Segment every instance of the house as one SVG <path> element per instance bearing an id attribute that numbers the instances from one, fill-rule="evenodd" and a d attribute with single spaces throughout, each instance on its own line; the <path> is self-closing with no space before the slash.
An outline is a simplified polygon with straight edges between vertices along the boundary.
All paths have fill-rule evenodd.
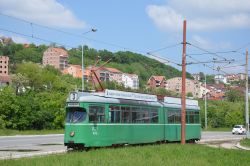
<path id="1" fill-rule="evenodd" d="M 119 70 L 115 68 L 106 67 L 106 69 L 110 72 L 109 75 L 110 81 L 114 81 L 118 83 L 122 83 L 122 75 L 123 73 Z"/>
<path id="2" fill-rule="evenodd" d="M 62 72 L 68 65 L 68 54 L 66 50 L 62 48 L 49 47 L 43 54 L 43 64 L 44 66 L 49 65 L 53 66 L 57 69 L 61 70 Z"/>
<path id="3" fill-rule="evenodd" d="M 200 82 L 189 79 L 186 79 L 186 94 L 190 92 L 192 93 L 193 97 L 199 98 L 200 96 L 201 98 L 200 86 L 201 86 Z M 182 88 L 182 78 L 180 77 L 176 77 L 174 78 L 173 78 L 166 80 L 166 89 L 169 90 L 173 91 L 179 94 L 181 94 Z"/>
<path id="4" fill-rule="evenodd" d="M 75 78 L 82 78 L 82 66 L 78 65 L 69 65 L 68 67 L 63 70 L 63 74 L 69 74 L 73 76 Z"/>
<path id="5" fill-rule="evenodd" d="M 87 80 L 90 79 L 90 74 L 91 70 L 95 70 L 97 72 L 95 72 L 97 76 L 100 80 L 101 81 L 105 81 L 103 82 L 110 81 L 114 81 L 118 83 L 121 83 L 122 81 L 122 72 L 119 70 L 115 68 L 107 67 L 92 67 L 90 66 L 86 68 L 84 72 L 87 71 L 85 74 Z"/>
<path id="6" fill-rule="evenodd" d="M 208 83 L 207 88 L 210 90 L 207 96 L 208 100 L 223 100 L 225 97 L 226 88 L 224 84 L 220 83 L 221 84 L 209 84 Z"/>
<path id="7" fill-rule="evenodd" d="M 236 74 L 230 74 L 226 76 L 228 81 L 228 82 L 232 82 L 239 81 L 247 79 L 246 78 L 244 73 L 240 73 Z"/>
<path id="8" fill-rule="evenodd" d="M 9 57 L 7 56 L 0 56 L 0 86 L 8 85 L 10 82 L 11 81 L 10 78 L 8 70 L 9 61 Z"/>
<path id="9" fill-rule="evenodd" d="M 138 89 L 139 87 L 139 80 L 138 75 L 134 74 L 123 73 L 122 76 L 122 84 L 123 84 L 125 88 Z"/>
<path id="10" fill-rule="evenodd" d="M 211 89 L 207 88 L 207 85 L 205 88 L 205 85 L 201 85 L 200 88 L 199 97 L 197 98 L 203 98 L 207 95 L 210 94 L 210 90 Z"/>
<path id="11" fill-rule="evenodd" d="M 159 87 L 166 88 L 166 80 L 165 76 L 151 76 L 148 81 L 147 84 L 148 87 L 153 88 Z"/>
<path id="12" fill-rule="evenodd" d="M 215 75 L 214 78 L 216 84 L 222 83 L 227 84 L 227 77 L 221 74 L 217 74 L 219 75 Z"/>
<path id="13" fill-rule="evenodd" d="M 199 73 L 197 74 L 192 74 L 192 77 L 195 79 L 193 80 L 200 81 L 200 74 Z"/>

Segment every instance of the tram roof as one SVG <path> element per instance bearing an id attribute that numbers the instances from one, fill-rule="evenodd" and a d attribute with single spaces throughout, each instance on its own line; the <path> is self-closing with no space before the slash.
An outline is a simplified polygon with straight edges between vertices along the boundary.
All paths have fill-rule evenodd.
<path id="1" fill-rule="evenodd" d="M 105 94 L 102 92 L 96 92 L 92 93 L 84 92 L 78 92 L 78 94 L 79 96 L 77 101 L 80 102 L 85 102 L 98 103 L 102 103 L 119 104 L 123 104 L 140 105 L 157 106 L 161 106 L 161 104 L 159 102 L 153 101 L 134 100 L 124 99 L 115 98 L 109 97 L 105 97 Z M 70 102 L 69 98 L 68 97 L 67 101 Z"/>
<path id="2" fill-rule="evenodd" d="M 164 98 L 164 102 L 154 101 L 137 100 L 133 99 L 127 99 L 112 97 L 107 97 L 104 92 L 73 92 L 70 94 L 74 93 L 78 96 L 77 97 L 73 102 L 81 102 L 100 103 L 120 104 L 137 105 L 157 106 L 161 107 L 160 106 L 175 108 L 181 108 L 181 100 L 180 98 L 166 97 Z M 186 109 L 193 109 L 198 110 L 201 108 L 198 106 L 198 102 L 197 100 L 193 100 L 187 99 L 186 102 Z M 72 102 L 72 99 L 71 101 L 70 96 L 67 100 L 67 102 Z"/>
<path id="3" fill-rule="evenodd" d="M 168 97 L 164 97 L 164 100 L 163 105 L 166 107 L 168 107 L 181 108 L 181 100 L 180 98 Z M 186 99 L 186 108 L 189 109 L 200 109 L 199 104 L 198 106 L 198 101 L 196 100 Z"/>

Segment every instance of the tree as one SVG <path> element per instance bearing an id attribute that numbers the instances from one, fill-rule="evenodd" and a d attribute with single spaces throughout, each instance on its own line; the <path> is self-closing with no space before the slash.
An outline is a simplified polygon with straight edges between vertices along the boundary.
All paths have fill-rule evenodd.
<path id="1" fill-rule="evenodd" d="M 192 92 L 188 92 L 187 95 L 187 97 L 193 97 L 193 96 Z"/>
<path id="2" fill-rule="evenodd" d="M 241 92 L 237 90 L 232 89 L 228 91 L 225 93 L 225 95 L 227 100 L 231 102 L 243 101 L 244 99 L 244 94 Z"/>

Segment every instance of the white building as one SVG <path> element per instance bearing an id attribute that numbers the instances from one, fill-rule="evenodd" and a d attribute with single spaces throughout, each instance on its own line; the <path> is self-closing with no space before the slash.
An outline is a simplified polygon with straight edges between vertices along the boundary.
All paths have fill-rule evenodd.
<path id="1" fill-rule="evenodd" d="M 219 75 L 215 75 L 214 79 L 216 84 L 219 84 L 220 82 L 226 84 L 227 84 L 227 77 L 221 74 L 217 74 Z"/>
<path id="2" fill-rule="evenodd" d="M 122 84 L 123 84 L 125 88 L 138 89 L 139 87 L 139 80 L 138 75 L 134 74 L 123 73 L 122 76 Z"/>
<path id="3" fill-rule="evenodd" d="M 207 94 L 211 91 L 207 88 L 206 89 L 204 85 L 201 85 L 200 88 L 200 92 L 198 98 L 202 98 Z"/>
<path id="4" fill-rule="evenodd" d="M 193 80 L 200 81 L 200 74 L 199 73 L 197 74 L 192 74 L 192 77 L 195 79 Z"/>

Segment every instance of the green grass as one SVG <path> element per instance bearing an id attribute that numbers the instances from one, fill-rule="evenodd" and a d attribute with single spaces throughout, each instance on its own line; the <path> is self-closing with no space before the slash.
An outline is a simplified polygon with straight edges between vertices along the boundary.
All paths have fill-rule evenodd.
<path id="1" fill-rule="evenodd" d="M 150 145 L 144 146 L 126 147 L 113 149 L 109 148 L 103 148 L 96 150 L 91 150 L 87 152 L 74 152 L 63 154 L 53 155 L 40 157 L 6 160 L 0 160 L 0 166 L 19 166 L 23 165 L 28 166 L 45 166 L 49 165 L 58 166 L 70 165 L 75 166 L 86 166 L 90 165 L 97 166 L 166 166 L 164 165 L 177 166 L 182 165 L 189 166 L 245 166 L 249 166 L 250 160 L 250 151 L 233 150 L 229 150 L 220 148 L 213 148 L 207 147 L 203 145 L 194 145 L 186 144 L 188 145 L 172 144 L 164 144 L 160 145 Z"/>
<path id="2" fill-rule="evenodd" d="M 207 129 L 202 129 L 202 131 L 232 131 L 232 128 L 212 128 L 208 127 Z"/>
<path id="3" fill-rule="evenodd" d="M 246 147 L 250 148 L 250 139 L 242 139 L 240 142 L 241 145 Z"/>
<path id="4" fill-rule="evenodd" d="M 0 129 L 0 136 L 6 136 L 21 135 L 37 135 L 52 134 L 63 134 L 64 132 L 64 130 L 63 129 L 57 130 L 25 130 L 21 131 L 17 130 L 4 129 Z"/>

